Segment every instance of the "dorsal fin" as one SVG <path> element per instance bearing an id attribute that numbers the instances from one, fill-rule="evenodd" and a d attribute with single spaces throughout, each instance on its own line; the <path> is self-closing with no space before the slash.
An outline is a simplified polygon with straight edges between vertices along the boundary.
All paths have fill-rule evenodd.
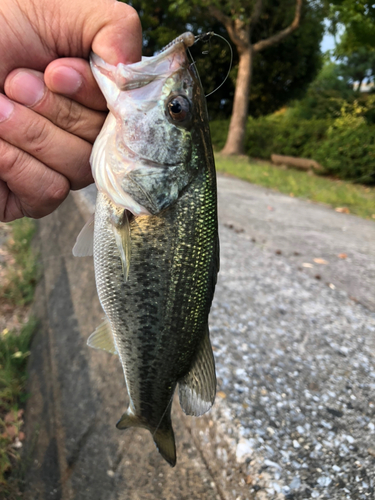
<path id="1" fill-rule="evenodd" d="M 91 256 L 93 255 L 93 244 L 94 222 L 94 214 L 92 214 L 87 222 L 82 229 L 77 237 L 76 242 L 74 246 L 72 251 L 74 256 L 78 257 Z"/>
<path id="2" fill-rule="evenodd" d="M 90 336 L 87 341 L 87 345 L 95 349 L 99 349 L 104 350 L 112 354 L 118 354 L 114 341 L 113 336 L 110 325 L 107 319 L 102 323 L 96 329 Z"/>
<path id="3" fill-rule="evenodd" d="M 179 394 L 180 404 L 184 412 L 189 415 L 198 416 L 202 415 L 208 411 L 214 403 L 216 392 L 216 383 L 215 364 L 207 326 L 205 335 L 201 342 L 190 370 L 186 376 L 179 380 Z"/>

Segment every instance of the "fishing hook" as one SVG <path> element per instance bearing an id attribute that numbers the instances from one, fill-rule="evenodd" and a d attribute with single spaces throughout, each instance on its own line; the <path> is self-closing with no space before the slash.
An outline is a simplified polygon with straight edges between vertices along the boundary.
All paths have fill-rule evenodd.
<path id="1" fill-rule="evenodd" d="M 211 49 L 211 38 L 214 36 L 218 37 L 222 39 L 226 42 L 229 47 L 231 56 L 230 58 L 230 62 L 228 71 L 224 79 L 220 85 L 215 89 L 211 92 L 205 96 L 206 98 L 211 95 L 223 86 L 229 76 L 230 72 L 232 68 L 233 58 L 233 50 L 230 44 L 227 39 L 220 35 L 212 31 L 199 35 L 195 36 L 195 43 L 200 41 L 204 43 L 208 43 L 209 45 L 208 50 L 202 52 L 203 55 L 207 55 Z M 197 64 L 192 57 L 192 64 Z M 191 57 L 190 50 L 189 52 Z"/>

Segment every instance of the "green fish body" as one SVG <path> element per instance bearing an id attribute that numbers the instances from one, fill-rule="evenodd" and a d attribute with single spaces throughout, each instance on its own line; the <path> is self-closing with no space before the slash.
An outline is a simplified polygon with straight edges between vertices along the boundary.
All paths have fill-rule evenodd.
<path id="1" fill-rule="evenodd" d="M 93 241 L 93 249 L 96 283 L 100 301 L 107 319 L 90 337 L 88 345 L 118 353 L 123 367 L 130 403 L 117 425 L 120 430 L 133 426 L 148 428 L 162 456 L 174 467 L 176 460 L 175 444 L 171 420 L 171 405 L 174 392 L 178 383 L 180 403 L 186 414 L 198 416 L 209 410 L 215 398 L 216 384 L 214 361 L 208 331 L 208 317 L 213 297 L 219 263 L 219 253 L 215 170 L 204 94 L 197 74 L 187 59 L 186 48 L 192 41 L 192 34 L 184 34 L 154 58 L 145 58 L 139 63 L 127 66 L 110 67 L 94 55 L 92 59 L 93 72 L 106 97 L 111 112 L 93 149 L 92 166 L 98 190 Z M 79 239 L 74 252 L 80 254 Z"/>

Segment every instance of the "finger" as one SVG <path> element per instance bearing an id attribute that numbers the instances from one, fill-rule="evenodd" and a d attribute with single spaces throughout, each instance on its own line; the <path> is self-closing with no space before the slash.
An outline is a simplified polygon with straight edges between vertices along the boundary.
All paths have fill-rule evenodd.
<path id="1" fill-rule="evenodd" d="M 34 158 L 23 151 L 0 139 L 0 221 L 7 222 L 25 216 L 39 218 L 52 212 L 68 195 L 70 187 L 69 181 L 62 175 L 50 169 Z"/>
<path id="2" fill-rule="evenodd" d="M 9 189 L 6 183 L 0 179 L 0 222 L 10 222 L 17 219 L 24 217 L 25 215 L 20 204 L 19 200 Z"/>
<path id="3" fill-rule="evenodd" d="M 58 127 L 87 141 L 93 143 L 97 136 L 105 120 L 106 113 L 102 112 L 94 111 L 68 98 L 54 94 L 45 86 L 42 73 L 36 71 L 25 69 L 17 69 L 10 73 L 7 78 L 5 84 L 5 91 L 7 96 L 13 100 L 25 105 L 46 118 Z"/>
<path id="4" fill-rule="evenodd" d="M 109 64 L 116 65 L 120 62 L 127 64 L 138 62 L 141 58 L 142 44 L 142 30 L 139 16 L 134 8 L 126 4 L 119 2 L 110 0 L 107 5 L 105 11 L 90 12 L 91 16 L 93 32 L 95 33 L 91 44 L 93 51 L 105 61 Z"/>
<path id="5" fill-rule="evenodd" d="M 71 98 L 87 107 L 92 109 L 106 111 L 107 107 L 105 99 L 96 82 L 91 71 L 89 63 L 85 60 L 76 58 L 60 58 L 49 64 L 45 71 L 44 78 L 47 87 L 53 92 L 65 95 Z"/>
<path id="6" fill-rule="evenodd" d="M 61 173 L 70 181 L 72 189 L 79 189 L 88 185 L 93 181 L 89 162 L 92 146 L 91 144 L 57 127 L 48 120 L 29 109 L 8 99 L 4 95 L 0 94 L 0 137 L 4 140 L 15 147 L 23 150 L 57 172 Z"/>

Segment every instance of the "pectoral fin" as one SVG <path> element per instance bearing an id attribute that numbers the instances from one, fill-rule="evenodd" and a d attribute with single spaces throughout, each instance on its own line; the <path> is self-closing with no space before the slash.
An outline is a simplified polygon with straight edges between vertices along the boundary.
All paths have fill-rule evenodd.
<path id="1" fill-rule="evenodd" d="M 106 351 L 112 354 L 118 354 L 114 341 L 110 325 L 107 319 L 102 324 L 98 326 L 94 332 L 92 333 L 88 339 L 87 344 L 91 347 L 95 349 L 101 349 Z"/>
<path id="2" fill-rule="evenodd" d="M 122 267 L 125 281 L 127 281 L 129 273 L 130 265 L 131 236 L 130 231 L 130 223 L 131 213 L 125 210 L 121 221 L 114 224 L 113 227 L 115 238 L 116 244 L 119 251 L 122 264 Z"/>
<path id="3" fill-rule="evenodd" d="M 199 347 L 191 368 L 189 372 L 186 376 L 179 380 L 179 394 L 180 404 L 184 412 L 189 415 L 198 416 L 202 415 L 208 411 L 214 403 L 216 391 L 216 383 L 215 364 L 207 326 L 205 335 Z"/>
<path id="4" fill-rule="evenodd" d="M 81 231 L 77 237 L 76 242 L 74 246 L 72 251 L 73 255 L 77 257 L 92 256 L 93 254 L 93 245 L 94 223 L 94 215 L 93 213 L 88 221 L 84 226 Z"/>

